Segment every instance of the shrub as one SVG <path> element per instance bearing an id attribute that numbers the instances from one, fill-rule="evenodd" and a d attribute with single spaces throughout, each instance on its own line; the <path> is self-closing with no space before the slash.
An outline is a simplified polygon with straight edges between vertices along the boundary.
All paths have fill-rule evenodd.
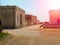
<path id="1" fill-rule="evenodd" d="M 10 33 L 0 33 L 0 40 L 6 38 L 9 34 Z"/>

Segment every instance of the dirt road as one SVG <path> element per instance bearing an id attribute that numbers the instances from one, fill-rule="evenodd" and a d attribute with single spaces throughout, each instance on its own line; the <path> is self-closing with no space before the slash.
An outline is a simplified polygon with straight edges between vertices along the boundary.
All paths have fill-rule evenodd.
<path id="1" fill-rule="evenodd" d="M 0 45 L 60 45 L 60 28 L 45 28 L 41 29 L 39 26 L 39 24 L 38 26 L 36 25 L 37 26 L 32 26 L 19 29 L 9 30 L 4 32 L 7 32 L 13 35 L 17 36 L 18 37 L 10 38 L 9 38 L 3 41 L 1 41 Z"/>
<path id="2" fill-rule="evenodd" d="M 39 26 L 41 25 L 33 25 L 35 26 L 30 26 L 18 29 L 5 29 L 4 32 L 7 32 L 13 35 L 18 36 L 22 36 L 20 35 L 26 36 L 35 37 L 40 36 L 39 30 L 38 32 L 37 29 L 38 31 L 40 27 Z"/>

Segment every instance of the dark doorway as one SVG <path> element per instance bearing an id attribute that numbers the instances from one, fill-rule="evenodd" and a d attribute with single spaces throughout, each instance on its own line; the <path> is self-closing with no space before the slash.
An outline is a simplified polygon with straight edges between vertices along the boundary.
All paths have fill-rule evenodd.
<path id="1" fill-rule="evenodd" d="M 22 14 L 20 14 L 20 25 L 22 25 Z"/>

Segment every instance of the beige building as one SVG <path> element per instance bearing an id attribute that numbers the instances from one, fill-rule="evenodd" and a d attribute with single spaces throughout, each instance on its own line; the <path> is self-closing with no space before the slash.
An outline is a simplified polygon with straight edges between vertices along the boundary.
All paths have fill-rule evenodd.
<path id="1" fill-rule="evenodd" d="M 2 24 L 4 28 L 19 28 L 25 26 L 25 11 L 22 9 L 16 6 L 0 6 L 0 14 L 2 22 Z"/>

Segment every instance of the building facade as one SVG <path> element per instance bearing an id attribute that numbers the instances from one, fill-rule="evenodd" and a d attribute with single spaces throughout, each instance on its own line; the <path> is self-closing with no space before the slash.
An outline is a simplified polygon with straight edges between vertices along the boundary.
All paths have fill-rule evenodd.
<path id="1" fill-rule="evenodd" d="M 39 20 L 37 20 L 37 16 L 29 15 L 31 14 L 27 14 L 26 13 L 25 18 L 27 25 L 35 25 L 39 23 Z"/>
<path id="2" fill-rule="evenodd" d="M 25 17 L 26 22 L 28 26 L 31 25 L 35 24 L 34 23 L 34 20 L 32 15 L 30 15 L 26 14 Z"/>
<path id="3" fill-rule="evenodd" d="M 0 13 L 2 24 L 4 28 L 19 28 L 25 26 L 25 11 L 22 9 L 16 6 L 0 6 Z"/>
<path id="4" fill-rule="evenodd" d="M 37 20 L 37 16 L 34 16 L 35 22 L 34 24 L 36 25 L 40 23 L 38 19 Z"/>
<path id="5" fill-rule="evenodd" d="M 50 10 L 49 12 L 50 20 L 50 24 L 60 24 L 60 10 Z"/>
<path id="6" fill-rule="evenodd" d="M 60 10 L 50 10 L 49 12 L 50 20 L 49 18 L 50 22 L 46 23 L 44 23 L 44 27 L 47 28 L 60 28 Z"/>

